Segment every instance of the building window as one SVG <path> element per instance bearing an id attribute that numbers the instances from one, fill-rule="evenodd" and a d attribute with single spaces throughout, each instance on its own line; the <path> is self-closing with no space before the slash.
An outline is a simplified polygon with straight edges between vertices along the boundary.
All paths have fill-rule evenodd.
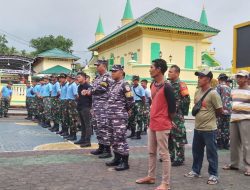
<path id="1" fill-rule="evenodd" d="M 185 51 L 185 68 L 192 69 L 193 69 L 194 52 L 194 50 L 193 46 L 186 46 Z"/>
<path id="2" fill-rule="evenodd" d="M 108 63 L 109 65 L 108 66 L 108 70 L 112 70 L 111 69 L 114 64 L 114 55 L 115 54 L 111 53 L 110 58 Z"/>
<path id="3" fill-rule="evenodd" d="M 159 58 L 160 47 L 160 43 L 151 43 L 151 61 L 152 61 Z"/>
<path id="4" fill-rule="evenodd" d="M 124 57 L 121 57 L 120 59 L 120 63 L 123 67 L 124 65 Z"/>
<path id="5" fill-rule="evenodd" d="M 138 59 L 138 54 L 137 53 L 133 53 L 133 61 L 134 59 L 137 63 Z"/>

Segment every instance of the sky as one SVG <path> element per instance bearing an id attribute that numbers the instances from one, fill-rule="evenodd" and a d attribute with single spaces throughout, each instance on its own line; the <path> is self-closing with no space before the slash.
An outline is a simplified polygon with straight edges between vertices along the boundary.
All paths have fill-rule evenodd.
<path id="1" fill-rule="evenodd" d="M 93 43 L 95 38 L 94 34 L 96 30 L 99 16 L 102 18 L 104 30 L 106 35 L 112 32 L 120 26 L 126 2 L 126 0 L 0 0 L 1 9 L 0 14 L 0 34 L 6 34 L 9 46 L 13 46 L 20 50 L 24 49 L 28 51 L 34 51 L 29 45 L 30 39 L 41 37 L 47 35 L 62 35 L 73 40 L 74 44 L 73 48 L 74 54 L 82 58 L 80 61 L 85 63 L 85 60 L 90 58 L 91 54 L 86 48 Z M 240 23 L 250 21 L 250 0 L 131 0 L 132 9 L 134 18 L 138 17 L 157 7 L 165 9 L 186 17 L 199 21 L 203 5 L 205 5 L 209 26 L 213 27 L 221 31 L 217 36 L 212 38 L 212 46 L 216 51 L 216 59 L 219 60 L 224 68 L 230 67 L 232 58 L 233 46 L 233 26 Z"/>

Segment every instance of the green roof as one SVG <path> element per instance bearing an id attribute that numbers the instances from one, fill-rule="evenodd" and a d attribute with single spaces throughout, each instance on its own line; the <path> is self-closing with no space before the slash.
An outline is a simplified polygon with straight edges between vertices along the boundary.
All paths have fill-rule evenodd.
<path id="1" fill-rule="evenodd" d="M 99 18 L 98 25 L 97 24 L 96 34 L 104 34 L 104 31 L 102 22 L 101 18 Z"/>
<path id="2" fill-rule="evenodd" d="M 69 59 L 77 60 L 80 59 L 79 57 L 75 56 L 70 53 L 64 51 L 56 48 L 53 49 L 49 50 L 48 50 L 44 52 L 37 55 L 37 57 L 50 58 L 54 58 Z"/>
<path id="3" fill-rule="evenodd" d="M 213 56 L 206 52 L 203 52 L 202 55 L 202 62 L 210 67 L 216 67 L 222 65 L 219 63 L 220 62 L 216 60 Z"/>
<path id="4" fill-rule="evenodd" d="M 179 15 L 169 11 L 159 8 L 155 8 L 149 12 L 118 29 L 113 32 L 102 39 L 89 46 L 89 49 L 104 42 L 109 40 L 111 37 L 115 36 L 128 29 L 134 26 L 139 26 L 156 27 L 169 29 L 173 29 L 193 31 L 209 33 L 216 34 L 220 32 L 220 31 L 216 29 L 196 21 Z"/>
<path id="5" fill-rule="evenodd" d="M 126 5 L 123 16 L 122 20 L 123 19 L 133 19 L 133 13 L 132 12 L 130 0 L 127 0 Z"/>
<path id="6" fill-rule="evenodd" d="M 203 8 L 200 19 L 200 23 L 205 24 L 203 25 L 208 25 L 208 22 L 206 12 L 204 8 Z"/>
<path id="7" fill-rule="evenodd" d="M 53 67 L 43 71 L 38 74 L 55 74 L 66 73 L 70 73 L 71 71 L 71 70 L 59 65 L 57 65 Z"/>

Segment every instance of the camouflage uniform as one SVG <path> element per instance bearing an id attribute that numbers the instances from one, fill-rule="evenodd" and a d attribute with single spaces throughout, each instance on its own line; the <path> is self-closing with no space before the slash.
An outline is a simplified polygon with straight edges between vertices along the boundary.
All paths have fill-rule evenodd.
<path id="1" fill-rule="evenodd" d="M 45 117 L 44 116 L 44 111 L 43 96 L 41 95 L 42 93 L 44 84 L 41 84 L 39 89 L 38 94 L 39 95 L 38 98 L 37 107 L 38 105 L 38 118 L 40 122 L 44 122 Z"/>
<path id="2" fill-rule="evenodd" d="M 1 91 L 2 95 L 0 103 L 0 116 L 5 115 L 3 116 L 7 116 L 8 111 L 10 104 L 10 98 L 12 94 L 12 92 L 11 88 L 9 88 L 6 86 L 4 86 Z"/>
<path id="3" fill-rule="evenodd" d="M 145 90 L 145 96 L 146 100 L 145 105 L 143 111 L 143 117 L 142 121 L 143 125 L 143 131 L 145 131 L 146 132 L 149 125 L 150 117 L 150 108 L 151 94 L 150 90 L 146 89 Z"/>
<path id="4" fill-rule="evenodd" d="M 176 102 L 176 114 L 173 120 L 173 121 L 176 125 L 176 128 L 173 128 L 170 133 L 169 138 L 169 148 L 171 159 L 171 161 L 175 161 L 181 163 L 185 160 L 184 153 L 184 147 L 187 142 L 186 133 L 186 129 L 184 125 L 185 120 L 184 119 L 184 115 L 188 115 L 188 110 L 190 102 L 190 98 L 186 84 L 178 79 L 178 80 L 174 81 L 170 81 L 174 91 Z"/>
<path id="5" fill-rule="evenodd" d="M 135 101 L 134 106 L 133 106 L 131 115 L 129 119 L 129 128 L 130 126 L 131 130 L 135 130 L 135 132 L 142 132 L 143 124 L 143 113 L 145 108 L 144 108 L 145 106 L 141 98 L 139 97 L 140 95 L 141 97 L 145 96 L 145 90 L 139 85 L 136 87 L 132 87 L 132 91 L 134 95 L 134 99 Z M 141 88 L 143 92 L 142 92 L 139 94 L 138 93 L 138 92 L 135 93 L 136 89 L 137 88 Z M 135 95 L 138 94 L 139 96 Z"/>
<path id="6" fill-rule="evenodd" d="M 126 141 L 126 127 L 128 119 L 128 111 L 132 108 L 133 102 L 133 95 L 130 88 L 129 84 L 123 80 L 118 81 L 114 83 L 111 87 L 109 95 L 107 112 L 108 114 L 108 125 L 111 131 L 111 142 L 114 152 L 116 152 L 122 155 L 128 155 L 129 153 L 129 149 L 128 144 Z"/>
<path id="7" fill-rule="evenodd" d="M 34 99 L 33 108 L 34 106 L 34 111 L 33 116 L 34 114 L 36 120 L 37 119 L 39 118 L 39 99 L 38 94 L 40 90 L 39 90 L 40 88 L 40 84 L 37 84 L 33 87 L 32 92 L 35 96 Z"/>
<path id="8" fill-rule="evenodd" d="M 62 132 L 66 132 L 66 133 L 68 132 L 69 124 L 69 123 L 68 106 L 66 94 L 67 94 L 68 83 L 66 81 L 65 84 L 61 84 L 61 88 L 60 101 L 60 110 L 61 120 L 62 128 Z"/>
<path id="9" fill-rule="evenodd" d="M 77 90 L 77 86 L 75 82 L 73 82 L 68 84 L 67 93 L 67 107 L 68 111 L 69 123 L 70 132 L 73 134 L 75 134 L 77 131 L 77 122 L 79 121 L 79 117 L 77 109 L 77 106 L 76 97 L 78 93 Z"/>
<path id="10" fill-rule="evenodd" d="M 232 103 L 231 92 L 231 88 L 227 86 L 225 82 L 223 82 L 216 87 L 216 89 L 221 98 L 223 106 L 223 112 L 217 119 L 217 126 L 218 130 L 217 137 L 217 144 L 218 148 L 224 148 L 228 149 L 229 147 L 229 136 L 230 138 L 229 130 L 230 120 L 232 109 Z"/>
<path id="11" fill-rule="evenodd" d="M 51 111 L 51 95 L 52 87 L 51 83 L 46 83 L 48 84 L 44 84 L 42 88 L 43 88 L 43 91 L 41 95 L 43 96 L 43 108 L 44 106 L 43 114 L 45 122 L 49 123 L 50 122 L 52 118 Z"/>
<path id="12" fill-rule="evenodd" d="M 96 121 L 96 125 L 94 129 L 94 130 L 96 134 L 99 144 L 106 145 L 110 145 L 109 139 L 108 136 L 110 136 L 110 132 L 107 123 L 107 115 L 106 110 L 107 106 L 108 94 L 109 89 L 113 81 L 112 80 L 110 75 L 107 71 L 105 74 L 97 76 L 93 82 L 91 92 L 93 100 L 93 112 L 94 118 L 92 118 Z"/>
<path id="13" fill-rule="evenodd" d="M 58 125 L 60 122 L 61 115 L 60 114 L 60 103 L 59 96 L 60 90 L 60 86 L 59 82 L 57 82 L 52 85 L 51 103 L 51 107 L 52 119 L 54 123 L 54 125 Z"/>
<path id="14" fill-rule="evenodd" d="M 26 105 L 28 116 L 28 118 L 32 118 L 33 115 L 34 117 L 34 111 L 35 109 L 34 104 L 35 100 L 35 96 L 33 92 L 33 87 L 31 86 L 28 88 L 27 86 L 26 93 Z"/>

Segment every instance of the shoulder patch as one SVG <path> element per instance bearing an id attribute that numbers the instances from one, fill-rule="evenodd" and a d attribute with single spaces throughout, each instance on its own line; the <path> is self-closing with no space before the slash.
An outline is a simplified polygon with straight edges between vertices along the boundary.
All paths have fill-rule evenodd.
<path id="1" fill-rule="evenodd" d="M 126 84 L 125 89 L 127 92 L 131 91 L 131 89 L 129 85 L 127 85 Z"/>
<path id="2" fill-rule="evenodd" d="M 189 94 L 187 86 L 185 82 L 180 82 L 180 92 L 183 97 L 186 96 L 190 95 Z"/>

